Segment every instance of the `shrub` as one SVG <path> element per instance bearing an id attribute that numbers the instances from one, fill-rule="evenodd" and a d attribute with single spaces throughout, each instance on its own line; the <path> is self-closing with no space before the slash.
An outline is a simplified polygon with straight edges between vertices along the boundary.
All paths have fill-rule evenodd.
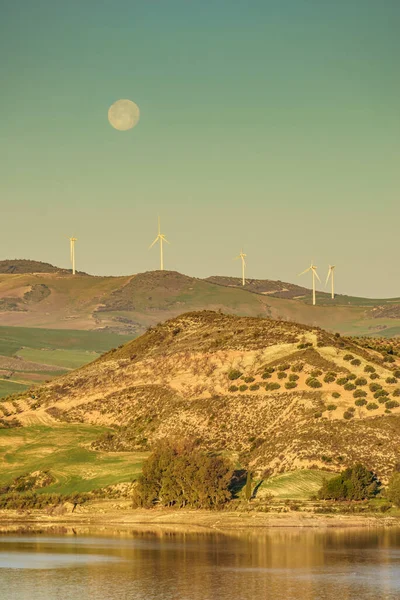
<path id="1" fill-rule="evenodd" d="M 231 385 L 228 389 L 229 392 L 236 392 L 238 391 L 238 387 L 235 385 Z"/>
<path id="2" fill-rule="evenodd" d="M 289 374 L 289 381 L 293 382 L 298 381 L 299 377 L 298 375 L 294 374 Z"/>
<path id="3" fill-rule="evenodd" d="M 348 354 L 344 355 L 343 359 L 346 361 L 350 361 L 354 359 L 354 356 L 351 354 Z"/>
<path id="4" fill-rule="evenodd" d="M 341 386 L 345 385 L 349 380 L 348 377 L 342 377 L 337 379 L 336 383 Z"/>
<path id="5" fill-rule="evenodd" d="M 213 508 L 223 505 L 232 497 L 229 488 L 233 473 L 232 466 L 226 458 L 205 453 L 189 442 L 184 441 L 179 444 L 174 444 L 170 442 L 161 442 L 144 463 L 142 473 L 139 477 L 133 496 L 133 506 L 151 507 L 157 502 L 165 506 L 205 508 Z"/>
<path id="6" fill-rule="evenodd" d="M 249 391 L 255 391 L 259 389 L 260 388 L 259 384 L 255 383 L 255 384 L 250 385 L 249 389 L 251 390 Z"/>
<path id="7" fill-rule="evenodd" d="M 267 367 L 265 367 L 264 372 L 268 373 L 272 373 L 275 372 L 275 368 L 271 366 Z"/>
<path id="8" fill-rule="evenodd" d="M 359 389 L 356 389 L 353 393 L 353 397 L 356 398 L 364 398 L 367 396 L 367 392 L 363 390 Z"/>
<path id="9" fill-rule="evenodd" d="M 351 365 L 356 366 L 360 366 L 361 364 L 361 360 L 360 360 L 356 358 L 356 359 L 351 360 Z"/>
<path id="10" fill-rule="evenodd" d="M 355 374 L 351 373 L 347 375 L 347 377 L 349 381 L 353 381 L 355 380 L 357 376 Z"/>
<path id="11" fill-rule="evenodd" d="M 271 373 L 269 372 L 264 372 L 262 375 L 262 379 L 265 379 L 263 380 L 271 378 Z"/>
<path id="12" fill-rule="evenodd" d="M 255 381 L 255 378 L 252 376 L 248 376 L 244 378 L 245 383 L 251 383 Z"/>
<path id="13" fill-rule="evenodd" d="M 397 382 L 397 381 L 396 377 L 387 377 L 385 381 L 386 381 L 387 384 L 396 384 Z"/>
<path id="14" fill-rule="evenodd" d="M 343 415 L 343 418 L 347 420 L 348 420 L 354 417 L 354 413 L 352 411 L 346 410 Z"/>
<path id="15" fill-rule="evenodd" d="M 387 355 L 383 356 L 383 361 L 386 362 L 393 363 L 395 362 L 395 358 L 391 355 Z"/>
<path id="16" fill-rule="evenodd" d="M 374 398 L 377 399 L 381 398 L 386 397 L 388 396 L 388 392 L 386 390 L 380 389 L 374 393 Z"/>
<path id="17" fill-rule="evenodd" d="M 369 373 L 373 373 L 375 372 L 375 368 L 371 365 L 369 365 L 367 364 L 364 369 L 364 372 Z"/>
<path id="18" fill-rule="evenodd" d="M 343 471 L 340 475 L 329 480 L 324 480 L 321 488 L 318 493 L 318 499 L 343 500 L 354 500 L 358 501 L 373 498 L 379 493 L 381 485 L 375 474 L 358 462 L 356 465 Z"/>
<path id="19" fill-rule="evenodd" d="M 337 409 L 337 405 L 333 404 L 329 404 L 328 406 L 327 404 L 327 410 L 330 411 L 335 411 Z"/>
<path id="20" fill-rule="evenodd" d="M 380 377 L 377 373 L 373 373 L 370 375 L 370 379 L 373 380 L 379 379 Z"/>
<path id="21" fill-rule="evenodd" d="M 280 384 L 277 382 L 271 382 L 266 384 L 265 389 L 267 391 L 273 391 L 281 388 Z"/>
<path id="22" fill-rule="evenodd" d="M 285 382 L 285 388 L 288 389 L 293 389 L 297 387 L 297 382 L 295 381 L 289 381 Z"/>
<path id="23" fill-rule="evenodd" d="M 399 379 L 400 379 L 400 370 L 396 369 L 398 370 L 396 370 L 393 372 L 393 376 Z"/>
<path id="24" fill-rule="evenodd" d="M 366 409 L 372 411 L 370 410 L 374 410 L 378 409 L 378 405 L 377 404 L 373 402 L 369 402 L 366 406 Z"/>
<path id="25" fill-rule="evenodd" d="M 326 383 L 330 383 L 334 382 L 336 378 L 336 374 L 332 373 L 327 373 L 324 377 L 323 381 Z"/>
<path id="26" fill-rule="evenodd" d="M 394 400 L 389 400 L 385 403 L 385 407 L 388 409 L 391 409 L 396 408 L 400 406 L 400 404 L 398 401 Z"/>
<path id="27" fill-rule="evenodd" d="M 369 386 L 369 388 L 371 392 L 375 392 L 383 388 L 382 387 L 380 384 L 376 383 L 371 383 Z"/>
<path id="28" fill-rule="evenodd" d="M 359 377 L 355 379 L 354 383 L 358 386 L 364 386 L 368 383 L 366 379 L 362 377 Z"/>
<path id="29" fill-rule="evenodd" d="M 278 379 L 282 379 L 287 378 L 287 373 L 283 371 L 279 371 L 277 374 Z"/>
<path id="30" fill-rule="evenodd" d="M 341 394 L 340 393 L 335 391 L 335 392 L 332 393 L 332 397 L 336 399 L 340 398 L 341 396 Z"/>
<path id="31" fill-rule="evenodd" d="M 306 383 L 309 387 L 314 388 L 318 388 L 322 387 L 322 383 L 317 379 L 312 377 L 308 377 L 310 378 L 307 378 Z"/>
<path id="32" fill-rule="evenodd" d="M 290 369 L 290 364 L 286 363 L 282 364 L 278 366 L 278 371 L 285 371 Z"/>
<path id="33" fill-rule="evenodd" d="M 291 368 L 292 372 L 296 372 L 295 373 L 303 371 L 304 365 L 303 363 L 295 363 Z"/>
<path id="34" fill-rule="evenodd" d="M 228 374 L 228 379 L 231 380 L 235 380 L 239 379 L 242 375 L 242 374 L 243 373 L 236 369 L 232 369 Z"/>
<path id="35" fill-rule="evenodd" d="M 392 502 L 398 507 L 400 507 L 400 472 L 395 472 L 390 479 L 387 489 L 387 495 L 388 499 Z"/>
<path id="36" fill-rule="evenodd" d="M 312 370 L 310 374 L 311 377 L 316 378 L 322 375 L 322 371 L 318 369 L 314 369 L 316 370 Z"/>
<path id="37" fill-rule="evenodd" d="M 355 400 L 355 405 L 360 407 L 361 406 L 365 406 L 367 404 L 367 400 L 364 399 L 366 398 L 359 398 Z"/>
<path id="38" fill-rule="evenodd" d="M 344 389 L 347 391 L 351 391 L 355 389 L 356 387 L 353 383 L 349 382 L 344 385 Z"/>
<path id="39" fill-rule="evenodd" d="M 239 386 L 239 391 L 242 392 L 246 391 L 248 388 L 249 387 L 245 384 L 243 384 Z"/>
<path id="40" fill-rule="evenodd" d="M 393 392 L 393 396 L 396 397 L 400 397 L 400 388 L 396 388 Z"/>

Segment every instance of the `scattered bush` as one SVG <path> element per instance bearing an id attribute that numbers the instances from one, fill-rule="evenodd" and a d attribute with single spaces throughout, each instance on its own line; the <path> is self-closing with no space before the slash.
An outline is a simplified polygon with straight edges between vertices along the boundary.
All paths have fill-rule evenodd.
<path id="1" fill-rule="evenodd" d="M 299 376 L 295 374 L 290 374 L 289 377 L 289 381 L 294 382 L 298 380 L 299 378 Z"/>
<path id="2" fill-rule="evenodd" d="M 395 400 L 389 400 L 385 403 L 385 407 L 388 409 L 391 409 L 396 408 L 400 406 L 399 402 Z"/>
<path id="3" fill-rule="evenodd" d="M 252 376 L 248 376 L 244 378 L 245 383 L 251 383 L 255 381 L 255 378 Z"/>
<path id="4" fill-rule="evenodd" d="M 238 387 L 235 385 L 231 385 L 228 389 L 229 392 L 236 392 L 238 391 Z"/>
<path id="5" fill-rule="evenodd" d="M 245 384 L 243 384 L 239 386 L 239 391 L 242 392 L 246 391 L 248 388 L 249 387 Z"/>
<path id="6" fill-rule="evenodd" d="M 277 374 L 278 379 L 282 379 L 287 378 L 287 373 L 283 371 L 279 371 Z"/>
<path id="7" fill-rule="evenodd" d="M 347 391 L 351 391 L 355 389 L 356 387 L 353 383 L 349 382 L 344 385 L 344 389 Z"/>
<path id="8" fill-rule="evenodd" d="M 231 380 L 235 380 L 239 379 L 242 375 L 242 374 L 243 373 L 236 369 L 232 369 L 228 374 L 228 379 Z"/>
<path id="9" fill-rule="evenodd" d="M 373 396 L 374 396 L 375 399 L 383 398 L 388 396 L 389 395 L 387 391 L 382 389 L 380 389 L 376 391 Z"/>
<path id="10" fill-rule="evenodd" d="M 395 397 L 400 397 L 400 388 L 398 388 L 394 390 L 392 394 Z"/>
<path id="11" fill-rule="evenodd" d="M 397 382 L 397 381 L 396 377 L 387 377 L 385 381 L 386 381 L 387 384 L 396 384 Z"/>
<path id="12" fill-rule="evenodd" d="M 393 376 L 399 379 L 400 379 L 400 370 L 396 369 L 398 370 L 396 370 L 393 372 Z"/>
<path id="13" fill-rule="evenodd" d="M 351 354 L 348 354 L 344 355 L 343 359 L 346 361 L 350 361 L 354 359 L 354 356 Z"/>
<path id="14" fill-rule="evenodd" d="M 285 371 L 290 369 L 290 364 L 286 363 L 282 364 L 278 366 L 278 371 Z"/>
<path id="15" fill-rule="evenodd" d="M 364 372 L 369 373 L 373 373 L 375 372 L 375 368 L 371 365 L 369 365 L 367 364 L 364 368 Z"/>
<path id="16" fill-rule="evenodd" d="M 369 388 L 371 392 L 375 392 L 383 388 L 382 387 L 380 384 L 376 383 L 371 383 L 369 386 Z"/>
<path id="17" fill-rule="evenodd" d="M 310 378 L 307 378 L 306 383 L 309 387 L 314 388 L 318 388 L 322 387 L 322 383 L 317 379 L 312 377 L 308 377 Z"/>
<path id="18" fill-rule="evenodd" d="M 330 383 L 334 382 L 336 378 L 336 374 L 332 372 L 330 372 L 326 374 L 323 380 L 324 380 L 325 383 Z"/>
<path id="19" fill-rule="evenodd" d="M 266 384 L 265 389 L 267 391 L 273 391 L 281 388 L 280 384 L 277 382 L 271 382 Z"/>
<path id="20" fill-rule="evenodd" d="M 355 401 L 355 405 L 359 407 L 367 405 L 367 400 L 364 399 L 366 398 L 360 398 L 356 400 Z"/>
<path id="21" fill-rule="evenodd" d="M 353 393 L 353 397 L 356 398 L 363 398 L 367 397 L 367 392 L 363 390 L 359 389 L 356 389 Z"/>
<path id="22" fill-rule="evenodd" d="M 296 372 L 295 373 L 303 371 L 304 365 L 303 363 L 295 363 L 291 368 L 292 372 Z"/>
<path id="23" fill-rule="evenodd" d="M 314 370 L 312 370 L 310 374 L 311 377 L 316 378 L 322 375 L 322 371 L 318 369 Z"/>
<path id="24" fill-rule="evenodd" d="M 351 373 L 347 375 L 347 377 L 349 381 L 353 381 L 358 377 L 355 374 Z"/>
<path id="25" fill-rule="evenodd" d="M 288 389 L 292 389 L 296 388 L 298 384 L 297 383 L 296 381 L 287 381 L 285 384 L 285 388 Z"/>
<path id="26" fill-rule="evenodd" d="M 327 404 L 327 410 L 330 411 L 335 411 L 337 409 L 337 405 L 333 404 L 329 404 L 328 406 Z"/>
<path id="27" fill-rule="evenodd" d="M 379 379 L 380 377 L 377 373 L 373 373 L 370 375 L 370 379 L 373 380 Z"/>
<path id="28" fill-rule="evenodd" d="M 264 372 L 262 375 L 262 379 L 265 379 L 263 380 L 271 378 L 271 376 L 272 376 L 270 372 Z"/>
<path id="29" fill-rule="evenodd" d="M 347 420 L 348 420 L 354 417 L 354 413 L 352 411 L 346 410 L 343 415 L 343 418 Z"/>
<path id="30" fill-rule="evenodd" d="M 336 382 L 338 385 L 343 386 L 349 381 L 348 377 L 340 377 L 342 378 L 338 378 Z"/>
<path id="31" fill-rule="evenodd" d="M 358 386 L 366 386 L 368 382 L 367 381 L 366 379 L 362 377 L 359 377 L 355 379 L 354 383 Z"/>
<path id="32" fill-rule="evenodd" d="M 366 405 L 366 409 L 371 411 L 374 410 L 378 409 L 378 405 L 377 404 L 373 402 L 370 402 Z"/>
<path id="33" fill-rule="evenodd" d="M 249 389 L 251 390 L 249 391 L 254 391 L 259 390 L 260 387 L 259 384 L 255 384 L 257 383 L 250 385 Z"/>
<path id="34" fill-rule="evenodd" d="M 361 364 L 361 360 L 360 360 L 356 358 L 351 361 L 351 365 L 356 366 L 360 366 Z"/>
<path id="35" fill-rule="evenodd" d="M 341 396 L 341 394 L 340 393 L 335 391 L 335 392 L 332 393 L 332 397 L 336 399 L 340 398 Z"/>
<path id="36" fill-rule="evenodd" d="M 383 361 L 386 362 L 393 363 L 395 362 L 395 358 L 391 355 L 387 355 L 383 356 Z"/>

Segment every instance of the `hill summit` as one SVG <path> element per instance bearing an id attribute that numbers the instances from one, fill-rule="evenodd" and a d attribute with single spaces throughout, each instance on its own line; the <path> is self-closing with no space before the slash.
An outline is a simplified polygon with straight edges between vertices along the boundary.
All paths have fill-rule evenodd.
<path id="1" fill-rule="evenodd" d="M 63 422 L 110 426 L 113 432 L 96 440 L 95 447 L 110 450 L 144 449 L 153 446 L 163 437 L 189 436 L 205 447 L 228 452 L 250 465 L 253 470 L 277 472 L 309 467 L 336 470 L 360 460 L 385 478 L 397 461 L 400 441 L 400 390 L 398 384 L 400 365 L 398 356 L 378 352 L 317 328 L 269 319 L 239 317 L 208 311 L 186 313 L 150 329 L 139 338 L 107 353 L 94 362 L 29 393 L 22 394 L 3 403 L 4 421 L 17 419 L 22 425 Z"/>

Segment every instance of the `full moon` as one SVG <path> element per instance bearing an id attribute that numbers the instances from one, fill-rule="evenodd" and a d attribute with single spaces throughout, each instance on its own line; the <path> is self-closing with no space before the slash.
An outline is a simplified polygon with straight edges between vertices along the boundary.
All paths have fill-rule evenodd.
<path id="1" fill-rule="evenodd" d="M 108 119 L 111 126 L 120 131 L 125 131 L 131 129 L 138 123 L 140 116 L 139 106 L 130 100 L 126 99 L 120 99 L 110 106 L 108 113 Z"/>

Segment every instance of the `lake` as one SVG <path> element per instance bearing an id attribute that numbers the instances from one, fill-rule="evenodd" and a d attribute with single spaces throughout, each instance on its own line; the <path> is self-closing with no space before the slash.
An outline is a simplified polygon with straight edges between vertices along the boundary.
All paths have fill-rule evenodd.
<path id="1" fill-rule="evenodd" d="M 67 530 L 63 533 L 0 534 L 0 596 L 3 600 L 221 600 L 400 600 L 400 529 L 332 530 L 282 529 L 262 529 L 222 533 L 170 531 L 159 528 L 153 532 L 136 530 L 114 531 Z"/>

